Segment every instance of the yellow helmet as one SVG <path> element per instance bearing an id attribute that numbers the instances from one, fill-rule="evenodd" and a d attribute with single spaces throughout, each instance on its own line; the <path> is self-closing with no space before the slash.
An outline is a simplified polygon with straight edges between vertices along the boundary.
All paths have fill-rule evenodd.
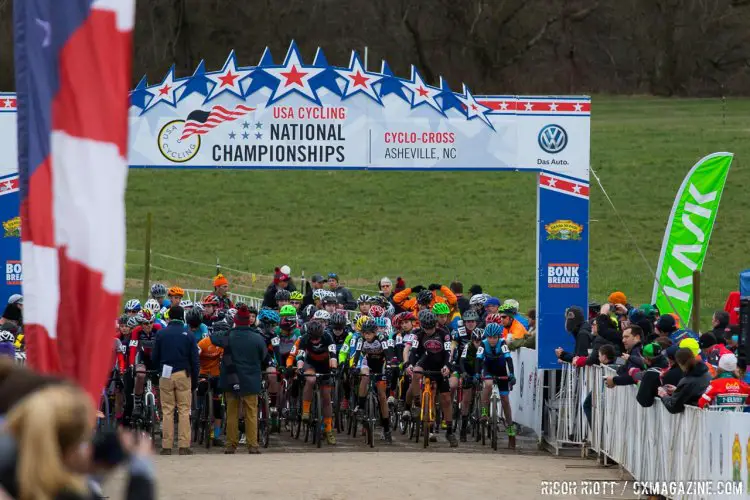
<path id="1" fill-rule="evenodd" d="M 365 315 L 361 315 L 357 320 L 355 324 L 355 328 L 359 333 L 361 330 L 362 325 L 371 319 L 369 316 Z"/>

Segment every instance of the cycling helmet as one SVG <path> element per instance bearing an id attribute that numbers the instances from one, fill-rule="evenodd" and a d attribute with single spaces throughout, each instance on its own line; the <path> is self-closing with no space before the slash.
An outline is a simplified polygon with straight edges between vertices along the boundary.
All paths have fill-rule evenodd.
<path id="1" fill-rule="evenodd" d="M 125 312 L 137 312 L 141 310 L 141 305 L 138 299 L 131 299 L 126 302 L 124 309 Z"/>
<path id="2" fill-rule="evenodd" d="M 424 329 L 428 329 L 435 328 L 437 324 L 437 318 L 433 312 L 427 309 L 420 311 L 419 316 L 420 325 Z"/>
<path id="3" fill-rule="evenodd" d="M 202 301 L 203 305 L 211 305 L 218 306 L 220 302 L 218 298 L 214 294 L 210 294 L 205 297 L 204 297 Z"/>
<path id="4" fill-rule="evenodd" d="M 124 314 L 120 316 L 117 321 L 118 325 L 125 325 L 127 324 L 128 316 L 125 314 Z"/>
<path id="5" fill-rule="evenodd" d="M 284 289 L 280 289 L 276 292 L 275 296 L 275 300 L 278 301 L 288 301 L 290 300 L 291 294 L 288 290 Z"/>
<path id="6" fill-rule="evenodd" d="M 280 323 L 280 318 L 279 314 L 275 311 L 267 308 L 262 308 L 258 314 L 257 319 L 259 322 L 269 324 L 276 324 Z"/>
<path id="7" fill-rule="evenodd" d="M 433 298 L 433 293 L 429 290 L 423 290 L 418 293 L 417 298 L 417 300 L 416 298 L 418 304 L 424 305 L 428 305 L 432 302 Z"/>
<path id="8" fill-rule="evenodd" d="M 306 324 L 306 332 L 310 337 L 315 338 L 321 338 L 324 332 L 323 325 L 318 322 L 310 322 Z"/>
<path id="9" fill-rule="evenodd" d="M 484 337 L 498 337 L 502 336 L 503 327 L 495 323 L 490 323 L 485 327 L 484 332 Z"/>
<path id="10" fill-rule="evenodd" d="M 254 306 L 248 306 L 248 312 L 257 316 L 258 314 L 258 309 Z M 241 305 L 245 305 L 246 304 L 238 303 L 234 305 L 236 309 L 239 309 Z"/>
<path id="11" fill-rule="evenodd" d="M 479 320 L 479 316 L 477 312 L 473 310 L 467 310 L 463 315 L 463 320 L 466 321 L 477 321 Z"/>
<path id="12" fill-rule="evenodd" d="M 144 308 L 151 311 L 151 312 L 155 314 L 159 312 L 161 308 L 161 307 L 159 303 L 156 299 L 151 298 L 146 301 L 146 302 L 143 307 Z"/>
<path id="13" fill-rule="evenodd" d="M 500 315 L 499 313 L 494 313 L 492 314 L 488 314 L 485 319 L 485 323 L 488 325 L 492 323 L 497 324 L 501 324 L 501 320 Z"/>
<path id="14" fill-rule="evenodd" d="M 179 296 L 181 297 L 185 295 L 184 291 L 181 287 L 177 286 L 173 286 L 168 290 L 167 295 L 170 296 Z"/>
<path id="15" fill-rule="evenodd" d="M 472 331 L 472 340 L 482 340 L 484 334 L 484 330 L 480 328 L 477 328 Z"/>
<path id="16" fill-rule="evenodd" d="M 335 294 L 330 294 L 332 295 L 326 295 L 322 300 L 323 305 L 332 304 L 337 304 L 337 300 Z"/>
<path id="17" fill-rule="evenodd" d="M 362 323 L 361 327 L 361 331 L 362 333 L 371 332 L 373 333 L 377 331 L 377 327 L 376 323 L 372 320 L 368 318 L 366 318 L 366 320 Z"/>
<path id="18" fill-rule="evenodd" d="M 202 321 L 202 313 L 194 308 L 186 312 L 185 316 L 185 320 L 188 325 L 193 328 L 198 328 Z"/>
<path id="19" fill-rule="evenodd" d="M 322 300 L 327 293 L 327 291 L 321 288 L 322 289 L 315 289 L 312 294 L 314 300 Z"/>
<path id="20" fill-rule="evenodd" d="M 506 304 L 516 309 L 517 312 L 519 309 L 519 303 L 517 300 L 513 299 L 508 299 L 503 302 L 503 306 L 504 305 Z"/>
<path id="21" fill-rule="evenodd" d="M 355 327 L 356 330 L 361 332 L 362 325 L 366 322 L 369 321 L 370 317 L 362 315 L 356 320 Z"/>
<path id="22" fill-rule="evenodd" d="M 285 305 L 280 309 L 279 314 L 281 318 L 289 317 L 293 317 L 296 318 L 297 312 L 294 306 L 290 305 Z"/>
<path id="23" fill-rule="evenodd" d="M 10 332 L 6 330 L 0 330 L 0 342 L 15 342 L 15 338 L 13 334 Z"/>
<path id="24" fill-rule="evenodd" d="M 331 327 L 344 328 L 347 323 L 347 319 L 345 315 L 341 313 L 335 312 L 331 317 L 329 323 Z"/>
<path id="25" fill-rule="evenodd" d="M 182 300 L 179 305 L 184 309 L 186 310 L 191 309 L 193 308 L 194 304 L 192 301 L 188 300 Z"/>
<path id="26" fill-rule="evenodd" d="M 357 304 L 368 303 L 370 302 L 372 298 L 370 295 L 366 294 L 362 294 L 358 297 L 357 301 Z"/>
<path id="27" fill-rule="evenodd" d="M 154 315 L 148 310 L 142 310 L 135 316 L 140 324 L 150 324 L 154 322 Z"/>
<path id="28" fill-rule="evenodd" d="M 156 283 L 151 286 L 150 293 L 153 298 L 164 298 L 167 294 L 167 289 L 162 283 Z"/>
<path id="29" fill-rule="evenodd" d="M 387 328 L 388 324 L 386 318 L 382 317 L 378 317 L 373 319 L 374 322 L 378 328 Z"/>
<path id="30" fill-rule="evenodd" d="M 192 310 L 194 311 L 198 311 L 199 313 L 203 314 L 204 309 L 202 304 L 199 302 L 194 302 Z"/>
<path id="31" fill-rule="evenodd" d="M 293 291 L 290 295 L 290 300 L 295 301 L 301 301 L 305 298 L 304 297 L 301 292 L 297 291 Z"/>
<path id="32" fill-rule="evenodd" d="M 318 320 L 322 320 L 326 321 L 330 320 L 331 316 L 331 314 L 324 310 L 317 310 L 314 315 L 312 319 Z"/>
<path id="33" fill-rule="evenodd" d="M 515 307 L 511 304 L 509 304 L 507 300 L 499 307 L 498 311 L 499 313 L 503 313 L 511 316 L 515 315 L 518 311 L 517 307 Z"/>
<path id="34" fill-rule="evenodd" d="M 378 305 L 373 305 L 370 310 L 369 312 L 369 316 L 373 318 L 380 318 L 384 316 L 385 316 L 385 310 L 382 306 Z"/>
<path id="35" fill-rule="evenodd" d="M 235 308 L 230 308 L 226 311 L 225 315 L 225 319 L 228 323 L 233 324 L 235 316 L 237 313 L 237 309 Z"/>
<path id="36" fill-rule="evenodd" d="M 433 305 L 432 312 L 436 315 L 446 315 L 450 314 L 450 310 L 447 304 L 441 302 L 437 302 Z"/>
<path id="37" fill-rule="evenodd" d="M 227 322 L 225 317 L 225 319 L 223 320 L 214 322 L 212 326 L 213 332 L 216 333 L 224 332 L 230 330 L 232 326 L 233 322 Z"/>
<path id="38" fill-rule="evenodd" d="M 132 328 L 136 328 L 139 324 L 139 322 L 136 316 L 134 316 L 127 319 L 127 326 L 132 329 Z"/>
<path id="39" fill-rule="evenodd" d="M 472 306 L 476 305 L 483 306 L 487 300 L 490 296 L 487 294 L 478 294 L 473 296 L 472 296 L 469 301 Z"/>
<path id="40" fill-rule="evenodd" d="M 376 295 L 371 297 L 373 305 L 374 304 L 376 304 L 381 306 L 385 308 L 388 304 L 388 299 L 381 295 Z"/>

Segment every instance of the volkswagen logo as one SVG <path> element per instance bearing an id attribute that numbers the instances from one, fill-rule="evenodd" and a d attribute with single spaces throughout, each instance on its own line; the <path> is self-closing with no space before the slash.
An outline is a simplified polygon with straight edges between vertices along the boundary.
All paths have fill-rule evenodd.
<path id="1" fill-rule="evenodd" d="M 568 142 L 567 132 L 560 126 L 555 124 L 551 124 L 543 127 L 540 131 L 538 137 L 538 143 L 541 149 L 546 152 L 552 154 L 558 153 L 564 150 Z"/>

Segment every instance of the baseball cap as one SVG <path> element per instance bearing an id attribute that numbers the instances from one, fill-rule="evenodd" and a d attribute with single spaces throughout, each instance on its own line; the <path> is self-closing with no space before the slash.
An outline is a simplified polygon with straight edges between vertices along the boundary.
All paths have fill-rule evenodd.
<path id="1" fill-rule="evenodd" d="M 713 346 L 717 344 L 717 341 L 715 337 L 712 333 L 705 333 L 700 336 L 699 341 L 699 345 L 701 349 L 705 349 Z"/>
<path id="2" fill-rule="evenodd" d="M 14 294 L 10 296 L 8 300 L 8 304 L 23 304 L 23 296 L 20 294 Z"/>
<path id="3" fill-rule="evenodd" d="M 655 342 L 645 345 L 642 352 L 645 357 L 652 358 L 660 355 L 662 351 L 661 345 Z"/>
<path id="4" fill-rule="evenodd" d="M 318 274 L 314 274 L 312 277 L 312 282 L 315 283 L 321 283 L 327 281 L 322 275 Z"/>
<path id="5" fill-rule="evenodd" d="M 665 314 L 658 318 L 656 325 L 659 330 L 666 333 L 670 333 L 676 330 L 676 321 L 671 315 Z"/>
<path id="6" fill-rule="evenodd" d="M 488 306 L 500 306 L 500 302 L 498 298 L 494 297 L 491 297 L 487 299 L 485 303 L 485 307 Z"/>
<path id="7" fill-rule="evenodd" d="M 728 353 L 721 356 L 718 363 L 718 367 L 724 371 L 730 372 L 734 372 L 737 368 L 737 357 L 732 353 Z"/>
<path id="8" fill-rule="evenodd" d="M 698 341 L 692 338 L 687 338 L 682 340 L 679 344 L 679 348 L 686 348 L 691 350 L 696 357 L 700 352 L 700 347 Z"/>
<path id="9" fill-rule="evenodd" d="M 335 273 L 331 273 L 333 272 L 329 273 L 328 274 L 328 279 L 334 279 L 338 281 L 339 279 L 338 275 Z"/>

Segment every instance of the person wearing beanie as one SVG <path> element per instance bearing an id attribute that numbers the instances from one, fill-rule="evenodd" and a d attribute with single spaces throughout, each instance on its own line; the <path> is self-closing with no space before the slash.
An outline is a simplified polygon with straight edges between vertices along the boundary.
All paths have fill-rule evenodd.
<path id="1" fill-rule="evenodd" d="M 658 391 L 658 395 L 662 400 L 663 405 L 669 412 L 674 414 L 683 412 L 686 405 L 696 406 L 709 385 L 712 378 L 705 364 L 698 360 L 691 349 L 681 347 L 675 354 L 675 359 L 680 368 L 683 372 L 684 376 L 673 390 L 669 387 L 665 386 L 660 387 Z"/>
<path id="2" fill-rule="evenodd" d="M 473 297 L 471 296 L 482 294 L 483 292 L 481 285 L 477 284 L 473 284 L 469 289 L 469 298 Z"/>
<path id="3" fill-rule="evenodd" d="M 192 455 L 190 447 L 191 435 L 190 413 L 192 392 L 197 386 L 200 367 L 198 347 L 194 336 L 186 334 L 184 330 L 184 309 L 177 304 L 169 308 L 169 324 L 157 334 L 152 355 L 152 363 L 160 372 L 159 389 L 163 416 L 162 427 L 162 455 L 171 455 L 174 438 L 174 409 L 178 410 L 178 446 L 180 455 Z"/>
<path id="4" fill-rule="evenodd" d="M 260 454 L 257 432 L 258 395 L 261 391 L 261 377 L 270 355 L 263 337 L 259 329 L 251 324 L 251 313 L 248 307 L 243 304 L 238 308 L 234 318 L 235 326 L 227 333 L 210 335 L 211 342 L 224 350 L 220 368 L 219 389 L 224 392 L 226 407 L 226 437 L 225 454 L 234 454 L 239 444 L 239 430 L 238 426 L 240 406 L 245 408 L 245 433 L 249 454 Z"/>
<path id="5" fill-rule="evenodd" d="M 658 394 L 658 389 L 662 384 L 662 376 L 666 373 L 669 368 L 669 363 L 663 352 L 661 344 L 655 342 L 646 345 L 642 351 L 642 355 L 646 370 L 637 374 L 634 378 L 639 384 L 636 400 L 643 407 L 651 407 Z"/>
<path id="6" fill-rule="evenodd" d="M 588 351 L 591 346 L 592 337 L 590 324 L 586 320 L 582 309 L 577 306 L 571 306 L 566 313 L 565 327 L 566 331 L 574 337 L 575 343 L 573 355 L 576 356 L 588 357 Z M 559 359 L 565 353 L 560 346 L 554 351 Z"/>
<path id="7" fill-rule="evenodd" d="M 620 291 L 615 291 L 610 294 L 608 298 L 608 303 L 615 305 L 619 304 L 625 306 L 627 305 L 627 299 L 624 293 Z"/>
<path id="8" fill-rule="evenodd" d="M 233 304 L 228 295 L 229 283 L 227 279 L 223 274 L 220 273 L 213 279 L 214 295 L 219 299 L 218 310 L 226 310 L 233 308 Z"/>
<path id="9" fill-rule="evenodd" d="M 750 405 L 750 385 L 741 380 L 737 376 L 737 367 L 738 361 L 736 356 L 732 353 L 727 353 L 722 355 L 718 361 L 717 375 L 710 383 L 707 389 L 698 402 L 698 408 L 706 408 L 710 406 L 717 406 L 721 409 L 736 409 L 745 405 Z"/>

